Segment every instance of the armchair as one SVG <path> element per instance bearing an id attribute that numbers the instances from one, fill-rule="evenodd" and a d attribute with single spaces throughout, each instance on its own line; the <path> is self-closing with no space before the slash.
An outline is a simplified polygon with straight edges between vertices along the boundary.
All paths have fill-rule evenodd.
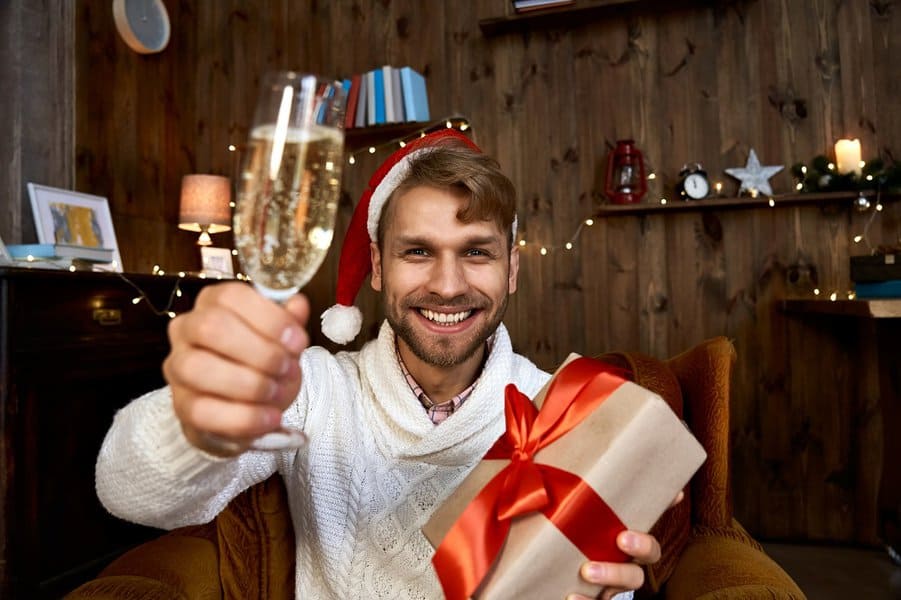
<path id="1" fill-rule="evenodd" d="M 661 561 L 647 570 L 646 584 L 637 597 L 677 599 L 771 599 L 803 600 L 805 596 L 791 578 L 772 560 L 732 516 L 729 459 L 729 383 L 736 350 L 725 337 L 711 339 L 665 362 L 636 353 L 611 353 L 601 357 L 631 371 L 635 382 L 660 394 L 685 421 L 708 452 L 708 459 L 687 488 L 685 500 L 666 513 L 653 530 L 664 550 Z M 132 550 L 115 560 L 96 578 L 66 596 L 72 600 L 133 598 L 152 599 L 263 598 L 278 600 L 294 597 L 294 537 L 282 478 L 274 477 L 243 492 L 210 524 L 176 530 Z"/>

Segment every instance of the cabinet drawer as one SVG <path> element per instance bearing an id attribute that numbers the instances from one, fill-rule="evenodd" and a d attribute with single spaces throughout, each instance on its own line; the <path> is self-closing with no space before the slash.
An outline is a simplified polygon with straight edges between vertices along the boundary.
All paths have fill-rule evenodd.
<path id="1" fill-rule="evenodd" d="M 37 349 L 48 350 L 59 345 L 76 346 L 87 344 L 113 344 L 144 337 L 155 339 L 164 338 L 169 316 L 155 314 L 148 304 L 148 299 L 159 310 L 166 308 L 177 280 L 180 288 L 197 287 L 195 283 L 170 277 L 128 276 L 147 297 L 136 304 L 132 300 L 142 294 L 126 281 L 114 274 L 96 274 L 66 273 L 55 277 L 23 278 L 6 288 L 9 332 L 8 342 L 13 352 Z M 173 299 L 172 311 L 181 312 L 191 307 L 196 290 Z"/>

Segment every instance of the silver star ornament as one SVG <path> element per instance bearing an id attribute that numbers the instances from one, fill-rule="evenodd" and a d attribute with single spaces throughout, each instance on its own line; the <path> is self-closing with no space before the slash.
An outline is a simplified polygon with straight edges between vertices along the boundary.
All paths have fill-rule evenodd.
<path id="1" fill-rule="evenodd" d="M 760 193 L 770 196 L 773 192 L 768 180 L 770 178 L 782 170 L 785 167 L 781 165 L 773 166 L 761 166 L 755 151 L 751 149 L 746 166 L 743 168 L 726 168 L 725 172 L 741 181 L 741 185 L 739 190 L 739 194 L 746 191 L 755 196 Z"/>

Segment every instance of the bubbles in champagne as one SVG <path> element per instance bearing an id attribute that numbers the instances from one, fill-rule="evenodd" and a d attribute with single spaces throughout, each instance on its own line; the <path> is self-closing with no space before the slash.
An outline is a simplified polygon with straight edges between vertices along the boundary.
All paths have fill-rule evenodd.
<path id="1" fill-rule="evenodd" d="M 288 293 L 298 290 L 310 280 L 324 259 L 333 237 L 335 215 L 339 198 L 343 145 L 343 136 L 341 130 L 316 125 L 306 129 L 288 129 L 284 141 L 275 139 L 275 127 L 268 125 L 254 128 L 238 186 L 238 199 L 234 222 L 235 241 L 244 270 L 258 286 Z"/>

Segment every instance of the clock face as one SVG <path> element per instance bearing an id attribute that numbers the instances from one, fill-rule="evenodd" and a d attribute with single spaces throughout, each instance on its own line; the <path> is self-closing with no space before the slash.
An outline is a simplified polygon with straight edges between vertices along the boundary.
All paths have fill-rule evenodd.
<path id="1" fill-rule="evenodd" d="M 162 51 L 168 43 L 170 35 L 170 24 L 167 12 L 162 0 L 113 0 L 113 12 L 115 25 L 126 44 L 133 50 L 142 54 L 148 54 Z"/>
<path id="2" fill-rule="evenodd" d="M 686 195 L 693 199 L 700 199 L 706 197 L 709 192 L 709 182 L 701 173 L 691 173 L 686 176 L 683 185 L 684 190 Z"/>

